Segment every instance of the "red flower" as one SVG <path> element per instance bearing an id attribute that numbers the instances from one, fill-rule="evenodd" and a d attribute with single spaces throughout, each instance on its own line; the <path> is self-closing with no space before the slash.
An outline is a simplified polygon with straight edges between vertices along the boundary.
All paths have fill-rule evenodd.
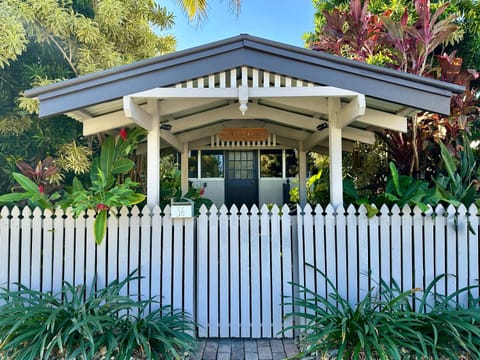
<path id="1" fill-rule="evenodd" d="M 127 132 L 125 128 L 121 128 L 120 132 L 120 136 L 125 142 L 127 139 Z"/>
<path id="2" fill-rule="evenodd" d="M 205 194 L 205 189 L 206 188 L 202 187 L 199 192 L 199 195 L 202 196 Z"/>
<path id="3" fill-rule="evenodd" d="M 38 188 L 39 192 L 42 194 L 44 194 L 44 189 L 43 185 L 39 185 Z"/>
<path id="4" fill-rule="evenodd" d="M 109 207 L 107 205 L 100 203 L 101 204 L 97 204 L 96 207 L 97 211 L 108 210 Z"/>

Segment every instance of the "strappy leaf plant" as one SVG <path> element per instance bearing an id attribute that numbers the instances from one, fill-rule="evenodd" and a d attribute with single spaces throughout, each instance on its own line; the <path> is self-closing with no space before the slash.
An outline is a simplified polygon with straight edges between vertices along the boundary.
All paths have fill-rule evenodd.
<path id="1" fill-rule="evenodd" d="M 144 359 L 178 359 L 193 348 L 195 341 L 191 334 L 193 330 L 193 323 L 189 316 L 179 311 L 173 310 L 169 307 L 160 307 L 156 299 L 138 300 L 120 294 L 121 290 L 131 281 L 138 281 L 138 277 L 131 275 L 121 281 L 114 281 L 101 290 L 95 291 L 95 278 L 89 289 L 85 285 L 74 286 L 66 281 L 59 294 L 54 294 L 31 290 L 21 284 L 17 290 L 8 290 L 4 289 L 0 291 L 0 353 L 0 359 L 20 360 L 67 359 L 75 360 L 108 359 L 130 360 L 132 357 Z"/>
<path id="2" fill-rule="evenodd" d="M 424 289 L 409 289 L 403 292 L 393 280 L 391 287 L 384 280 L 379 284 L 378 289 L 370 289 L 362 300 L 355 304 L 351 303 L 341 295 L 332 282 L 319 269 L 314 270 L 325 279 L 332 291 L 326 296 L 320 295 L 302 285 L 294 284 L 299 294 L 286 303 L 293 306 L 297 310 L 287 315 L 301 320 L 290 328 L 301 330 L 300 343 L 301 352 L 292 358 L 303 358 L 307 356 L 316 355 L 318 359 L 328 358 L 343 359 L 449 359 L 458 358 L 462 354 L 478 359 L 480 355 L 480 312 L 478 301 L 471 300 L 468 306 L 462 306 L 456 299 L 470 292 L 470 287 L 459 290 L 447 296 L 442 296 L 434 292 L 435 285 L 444 278 L 444 275 L 438 276 Z"/>

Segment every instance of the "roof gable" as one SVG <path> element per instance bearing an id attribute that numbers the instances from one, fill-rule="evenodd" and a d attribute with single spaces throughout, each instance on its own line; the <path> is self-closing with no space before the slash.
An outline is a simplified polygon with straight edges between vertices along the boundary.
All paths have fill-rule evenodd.
<path id="1" fill-rule="evenodd" d="M 215 73 L 245 66 L 255 68 L 314 83 L 358 92 L 375 99 L 391 102 L 413 108 L 445 114 L 449 114 L 449 100 L 452 92 L 461 92 L 463 87 L 376 66 L 366 64 L 319 52 L 245 35 L 241 35 L 236 37 L 194 48 L 146 60 L 27 91 L 26 96 L 39 98 L 41 102 L 40 116 L 44 117 L 68 112 L 86 107 L 119 99 L 126 95 L 159 87 L 166 87 Z"/>

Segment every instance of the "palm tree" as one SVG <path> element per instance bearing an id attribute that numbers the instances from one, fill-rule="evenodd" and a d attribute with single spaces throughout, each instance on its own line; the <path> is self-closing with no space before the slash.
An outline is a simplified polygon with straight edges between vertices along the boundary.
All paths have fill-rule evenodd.
<path id="1" fill-rule="evenodd" d="M 201 23 L 206 20 L 209 1 L 207 0 L 177 0 L 179 5 L 185 12 L 192 23 Z M 238 14 L 240 10 L 241 0 L 228 0 L 229 4 L 230 10 L 236 14 Z"/>

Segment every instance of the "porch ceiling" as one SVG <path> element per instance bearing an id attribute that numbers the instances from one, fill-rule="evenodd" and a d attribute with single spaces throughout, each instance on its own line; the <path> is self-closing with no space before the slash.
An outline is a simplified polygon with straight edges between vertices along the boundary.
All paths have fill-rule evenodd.
<path id="1" fill-rule="evenodd" d="M 179 143 L 189 143 L 190 148 L 203 147 L 209 143 L 212 135 L 227 127 L 258 127 L 265 128 L 272 134 L 277 135 L 277 146 L 296 147 L 299 141 L 311 140 L 308 144 L 308 150 L 324 151 L 328 141 L 327 137 L 322 135 L 311 138 L 318 132 L 317 127 L 328 121 L 328 110 L 327 97 L 286 97 L 278 96 L 250 99 L 247 104 L 248 110 L 243 116 L 239 110 L 239 100 L 234 98 L 222 98 L 158 99 L 158 111 L 162 124 L 171 124 L 170 141 L 173 135 Z M 374 99 L 366 98 L 367 109 L 365 116 L 352 122 L 343 132 L 345 143 L 345 149 L 349 150 L 348 142 L 357 141 L 371 143 L 375 140 L 372 131 L 387 128 L 402 131 L 406 130 L 406 120 L 401 116 L 397 116 L 396 113 L 405 114 L 407 107 Z M 123 101 L 117 100 L 92 106 L 68 114 L 83 122 L 85 135 L 111 130 L 116 128 L 135 124 L 133 120 L 126 117 L 123 111 Z M 133 101 L 140 109 L 147 112 L 149 98 L 133 97 Z M 342 109 L 351 102 L 353 96 L 340 97 Z M 162 147 L 169 146 L 164 141 Z"/>

